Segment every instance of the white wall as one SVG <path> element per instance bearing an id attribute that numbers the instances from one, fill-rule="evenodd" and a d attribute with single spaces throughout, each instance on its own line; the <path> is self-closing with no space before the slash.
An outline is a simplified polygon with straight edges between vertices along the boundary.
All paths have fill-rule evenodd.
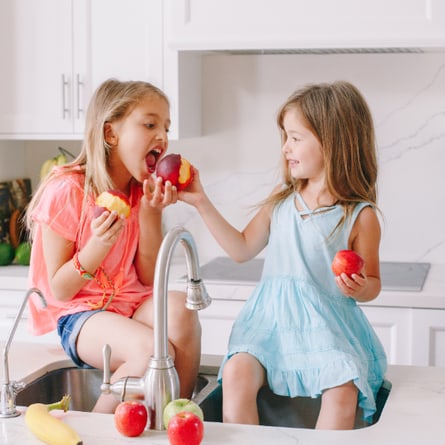
<path id="1" fill-rule="evenodd" d="M 22 142 L 14 141 L 15 142 L 0 141 L 0 181 L 5 181 L 25 176 L 25 161 L 24 156 L 25 152 L 24 147 Z"/>
<path id="2" fill-rule="evenodd" d="M 345 79 L 355 83 L 367 98 L 375 119 L 380 160 L 379 203 L 385 217 L 381 254 L 382 260 L 445 262 L 445 127 L 445 54 L 362 54 L 358 55 L 272 55 L 248 56 L 208 55 L 203 58 L 203 137 L 171 142 L 170 152 L 180 152 L 199 168 L 203 182 L 216 205 L 233 224 L 242 229 L 252 215 L 252 206 L 266 196 L 277 179 L 280 144 L 275 118 L 277 109 L 292 91 L 307 83 Z M 190 230 L 195 237 L 202 261 L 222 253 L 193 209 L 179 203 L 166 211 L 166 225 L 182 224 Z M 25 174 L 37 179 L 41 161 L 56 153 L 58 144 L 75 151 L 81 146 L 78 142 L 41 142 L 25 142 L 26 163 Z M 4 175 L 3 161 L 0 174 Z"/>
<path id="3" fill-rule="evenodd" d="M 307 83 L 345 79 L 355 83 L 367 98 L 375 119 L 380 164 L 379 203 L 385 218 L 381 251 L 382 260 L 445 262 L 445 56 L 441 54 L 365 54 L 361 55 L 237 56 L 208 56 L 204 58 L 204 104 L 204 137 L 172 143 L 171 150 L 180 151 L 199 167 L 203 181 L 217 206 L 231 222 L 241 229 L 252 215 L 250 206 L 264 198 L 277 178 L 280 143 L 274 115 L 281 104 L 293 90 Z M 189 228 L 197 239 L 202 257 L 210 257 L 220 251 L 192 209 L 178 207 L 169 211 L 168 225 L 178 222 Z"/>

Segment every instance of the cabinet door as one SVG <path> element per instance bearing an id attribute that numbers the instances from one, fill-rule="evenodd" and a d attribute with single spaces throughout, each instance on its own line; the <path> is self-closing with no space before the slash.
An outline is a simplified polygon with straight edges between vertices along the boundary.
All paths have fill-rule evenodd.
<path id="1" fill-rule="evenodd" d="M 271 49 L 368 47 L 445 46 L 445 6 L 443 0 L 338 0 L 334 1 L 330 0 L 242 0 L 167 0 L 167 20 L 169 40 L 175 48 L 184 50 Z"/>
<path id="2" fill-rule="evenodd" d="M 408 365 L 412 364 L 411 350 L 412 316 L 412 309 L 408 308 L 376 307 L 361 306 L 370 323 L 374 329 L 382 344 L 385 350 L 389 364 Z"/>
<path id="3" fill-rule="evenodd" d="M 224 355 L 227 351 L 228 345 L 228 341 L 233 323 L 244 303 L 243 301 L 218 300 L 214 299 L 209 307 L 199 312 L 199 316 L 202 329 L 202 353 L 207 354 Z"/>
<path id="4" fill-rule="evenodd" d="M 26 290 L 9 289 L 0 289 L 0 343 L 5 342 L 8 338 L 10 334 L 24 297 L 26 293 Z M 59 344 L 60 342 L 57 332 L 53 331 L 47 334 L 40 336 L 33 336 L 28 330 L 27 325 L 28 321 L 27 311 L 26 307 L 17 326 L 13 339 L 13 343 L 18 341 L 23 342 Z"/>
<path id="5" fill-rule="evenodd" d="M 413 364 L 421 366 L 445 366 L 445 310 L 421 309 L 415 309 L 413 313 Z"/>
<path id="6" fill-rule="evenodd" d="M 91 76 L 92 90 L 105 80 L 112 77 L 122 80 L 146 80 L 162 88 L 163 63 L 162 32 L 162 0 L 100 0 L 91 0 L 90 10 L 91 32 L 91 37 L 89 55 L 89 64 L 91 68 Z"/>
<path id="7" fill-rule="evenodd" d="M 0 134 L 2 138 L 19 133 L 25 135 L 51 133 L 56 129 L 62 132 L 72 132 L 72 122 L 68 110 L 71 105 L 69 93 L 72 69 L 72 39 L 71 0 L 1 0 L 0 5 L 0 27 L 2 34 L 0 41 L 0 55 L 1 59 L 0 80 L 1 95 L 0 108 Z"/>

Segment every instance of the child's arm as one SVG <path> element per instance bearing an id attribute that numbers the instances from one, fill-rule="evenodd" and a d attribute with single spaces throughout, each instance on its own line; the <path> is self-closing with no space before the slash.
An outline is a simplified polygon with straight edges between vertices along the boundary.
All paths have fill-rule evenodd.
<path id="1" fill-rule="evenodd" d="M 344 274 L 336 278 L 337 285 L 342 291 L 344 295 L 349 296 L 360 302 L 365 302 L 373 300 L 379 295 L 381 288 L 379 258 L 379 249 L 381 234 L 380 225 L 375 211 L 370 207 L 365 207 L 359 214 L 352 230 L 349 242 L 349 248 L 357 252 L 364 260 L 364 268 L 361 275 L 352 275 L 351 278 Z"/>
<path id="2" fill-rule="evenodd" d="M 59 235 L 47 225 L 42 225 L 42 243 L 43 253 L 48 275 L 49 282 L 54 298 L 61 301 L 69 301 L 74 297 L 87 282 L 76 270 L 73 263 L 73 257 L 75 253 L 73 242 L 64 238 Z M 105 211 L 97 218 L 92 221 L 92 228 L 93 234 L 91 237 L 78 253 L 78 260 L 83 269 L 92 275 L 95 272 L 115 242 L 125 223 L 123 219 L 118 218 L 115 212 Z"/>
<path id="3" fill-rule="evenodd" d="M 246 261 L 256 256 L 267 244 L 269 238 L 270 216 L 270 206 L 264 206 L 259 210 L 253 218 L 242 231 L 238 230 L 227 221 L 214 206 L 206 194 L 201 183 L 198 170 L 194 167 L 194 180 L 185 191 L 181 191 L 178 195 L 179 199 L 195 207 L 213 236 L 219 244 L 234 261 L 241 262 Z"/>

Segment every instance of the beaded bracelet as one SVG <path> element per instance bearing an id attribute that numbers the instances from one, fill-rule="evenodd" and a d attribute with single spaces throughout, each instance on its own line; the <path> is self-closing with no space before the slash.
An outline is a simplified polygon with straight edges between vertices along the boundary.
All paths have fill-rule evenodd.
<path id="1" fill-rule="evenodd" d="M 77 251 L 73 257 L 73 262 L 75 270 L 78 272 L 81 277 L 87 280 L 91 280 L 95 278 L 95 274 L 91 274 L 84 269 L 80 263 L 78 257 L 78 252 Z"/>

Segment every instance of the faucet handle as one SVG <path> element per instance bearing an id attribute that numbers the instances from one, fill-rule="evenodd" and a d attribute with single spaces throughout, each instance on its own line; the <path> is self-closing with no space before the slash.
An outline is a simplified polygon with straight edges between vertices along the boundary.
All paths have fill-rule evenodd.
<path id="1" fill-rule="evenodd" d="M 16 403 L 16 394 L 26 386 L 24 382 L 10 381 L 8 384 L 4 383 L 0 389 L 0 418 L 10 418 L 19 416 L 21 413 L 17 410 Z"/>
<path id="2" fill-rule="evenodd" d="M 103 348 L 103 382 L 101 386 L 101 392 L 105 394 L 110 394 L 111 392 L 110 377 L 110 366 L 111 352 L 111 348 L 109 344 L 105 344 Z"/>

